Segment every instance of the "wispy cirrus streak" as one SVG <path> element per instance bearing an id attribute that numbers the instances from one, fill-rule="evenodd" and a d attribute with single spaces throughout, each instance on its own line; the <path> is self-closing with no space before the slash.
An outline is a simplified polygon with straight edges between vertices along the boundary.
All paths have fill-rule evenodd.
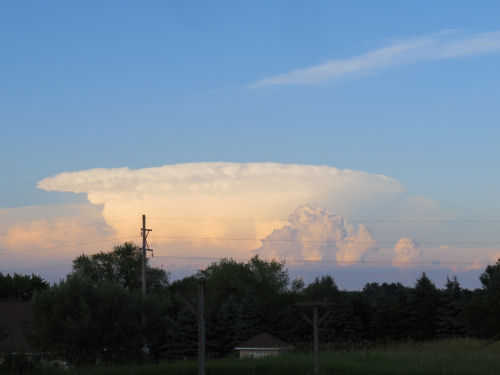
<path id="1" fill-rule="evenodd" d="M 399 40 L 391 44 L 367 52 L 357 56 L 347 58 L 330 60 L 324 63 L 276 75 L 259 80 L 249 85 L 251 88 L 268 86 L 285 85 L 319 85 L 345 78 L 350 78 L 369 73 L 373 73 L 387 68 L 426 62 L 473 56 L 490 53 L 500 52 L 500 30 L 482 33 L 468 34 L 464 35 L 454 32 L 442 32 L 435 34 L 416 38 Z"/>

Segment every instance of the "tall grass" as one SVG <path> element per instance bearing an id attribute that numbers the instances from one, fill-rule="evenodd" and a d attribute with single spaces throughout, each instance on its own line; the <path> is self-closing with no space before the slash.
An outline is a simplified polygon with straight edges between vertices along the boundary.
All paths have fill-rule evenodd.
<path id="1" fill-rule="evenodd" d="M 452 340 L 417 343 L 396 344 L 388 346 L 365 349 L 325 352 L 321 353 L 321 374 L 350 375 L 449 375 L 470 375 L 474 374 L 487 375 L 496 375 L 500 373 L 500 343 L 489 344 L 484 341 L 469 339 Z M 291 354 L 285 357 L 262 359 L 251 359 L 241 360 L 236 358 L 207 361 L 207 375 L 233 375 L 237 374 L 246 375 L 263 374 L 282 375 L 305 375 L 313 373 L 313 360 L 311 354 Z M 47 375 L 154 375 L 196 375 L 196 362 L 177 362 L 152 366 L 93 368 L 80 368 L 67 370 L 57 369 L 44 369 L 43 373 Z"/>

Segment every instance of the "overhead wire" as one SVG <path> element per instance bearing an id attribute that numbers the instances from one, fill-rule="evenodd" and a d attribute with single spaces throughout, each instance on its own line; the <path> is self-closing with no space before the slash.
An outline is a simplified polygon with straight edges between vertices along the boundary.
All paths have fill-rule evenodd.
<path id="1" fill-rule="evenodd" d="M 452 265 L 459 265 L 457 264 L 469 265 L 473 263 L 477 265 L 488 265 L 494 263 L 491 261 L 476 261 L 472 262 L 460 261 L 443 262 L 439 261 L 417 262 L 408 262 L 400 263 L 388 261 L 347 261 L 321 260 L 316 260 L 300 259 L 294 258 L 296 259 L 287 259 L 285 260 L 287 264 L 299 263 L 320 264 L 328 264 L 349 265 L 353 264 L 360 265 L 375 265 L 386 266 L 409 265 L 427 265 L 431 266 Z M 25 270 L 35 271 L 50 268 L 63 268 L 71 265 L 73 263 L 58 263 L 60 264 L 55 264 L 31 267 L 0 269 L 0 272 L 13 272 Z M 224 258 L 195 256 L 190 257 L 186 256 L 155 256 L 155 259 L 174 259 L 186 261 L 194 261 L 199 260 L 216 262 Z M 238 258 L 227 258 L 237 261 L 248 261 L 248 259 Z"/>
<path id="2" fill-rule="evenodd" d="M 362 244 L 371 244 L 375 246 L 382 247 L 385 245 L 408 244 L 431 245 L 485 245 L 500 245 L 499 241 L 422 241 L 418 240 L 410 241 L 381 240 L 359 241 L 350 239 L 336 240 L 318 240 L 296 239 L 280 239 L 266 238 L 262 239 L 256 238 L 246 238 L 240 237 L 234 238 L 228 237 L 180 235 L 151 235 L 150 238 L 162 238 L 176 240 L 191 240 L 214 241 L 230 241 L 258 242 L 267 243 L 265 242 L 290 243 L 300 243 L 316 245 L 323 248 L 323 244 L 347 244 L 351 243 Z M 0 255 L 43 250 L 76 246 L 105 242 L 117 241 L 141 237 L 139 236 L 128 236 L 126 237 L 115 238 L 84 242 L 68 243 L 51 246 L 17 250 L 7 251 L 0 251 Z"/>
<path id="3" fill-rule="evenodd" d="M 163 238 L 179 240 L 229 241 L 275 242 L 321 244 L 353 243 L 352 239 L 336 240 L 313 240 L 291 239 L 277 239 L 267 238 L 263 239 L 238 237 L 234 238 L 219 236 L 165 235 L 152 235 L 153 238 Z M 82 242 L 61 244 L 53 246 L 8 251 L 2 252 L 0 250 L 0 255 L 53 249 L 124 240 L 141 236 L 128 236 L 124 237 Z M 362 222 L 393 223 L 500 223 L 500 220 L 408 220 L 404 221 L 400 220 L 395 221 L 383 220 L 363 220 Z M 231 221 L 254 222 L 264 221 L 269 222 L 290 222 L 290 220 L 266 219 L 209 218 L 191 218 L 169 217 L 154 217 L 149 220 L 161 220 L 216 221 Z M 135 220 L 138 218 L 132 218 L 112 221 L 91 223 L 35 229 L 27 231 L 5 232 L 1 232 L 0 235 L 19 234 L 41 231 L 88 226 L 101 225 L 106 225 L 110 223 L 123 222 Z M 415 241 L 417 244 L 436 245 L 500 245 L 500 242 L 492 241 Z M 385 261 L 387 262 L 379 261 L 373 262 L 369 261 L 343 262 L 328 260 L 317 261 L 305 259 L 291 258 L 287 262 L 324 263 L 347 264 L 366 264 L 395 265 L 395 262 Z M 380 241 L 374 240 L 372 241 L 355 241 L 355 243 L 361 243 L 372 244 L 376 246 L 402 244 L 406 243 L 413 244 L 414 241 Z M 198 257 L 158 256 L 155 258 L 166 259 L 201 260 L 215 261 L 221 259 L 213 257 Z M 428 265 L 455 264 L 469 264 L 472 262 L 458 261 L 448 262 L 430 261 L 428 262 L 406 262 L 403 264 Z M 353 224 L 357 220 L 348 220 Z M 333 218 L 328 221 L 334 221 L 339 219 Z M 487 264 L 491 262 L 477 262 Z M 36 268 L 26 268 L 29 269 L 38 269 Z"/>
<path id="4" fill-rule="evenodd" d="M 133 238 L 133 236 L 129 236 L 127 237 L 116 238 L 108 239 L 104 239 L 100 240 L 83 242 L 58 245 L 46 247 L 42 247 L 29 249 L 25 249 L 2 252 L 0 252 L 0 255 L 16 253 L 36 251 L 43 250 L 59 248 L 71 247 L 76 246 L 91 244 L 99 243 L 116 241 L 120 241 L 128 239 Z M 141 236 L 137 236 L 135 237 L 139 237 Z"/>
<path id="5" fill-rule="evenodd" d="M 488 219 L 484 220 L 478 219 L 450 220 L 427 220 L 399 219 L 395 220 L 381 219 L 347 219 L 348 222 L 357 224 L 362 223 L 376 223 L 399 224 L 469 224 L 473 223 L 482 224 L 493 224 L 500 223 L 500 219 Z M 188 221 L 221 221 L 244 222 L 281 222 L 285 223 L 304 222 L 311 222 L 316 220 L 310 219 L 290 220 L 289 218 L 285 219 L 246 218 L 201 217 L 152 217 L 148 220 Z M 129 218 L 124 219 L 100 222 L 87 223 L 59 226 L 49 223 L 49 227 L 32 229 L 24 231 L 0 232 L 0 235 L 12 235 L 23 234 L 42 231 L 63 230 L 64 229 L 91 226 L 107 225 L 113 223 L 132 221 L 137 220 L 137 218 Z M 337 221 L 343 217 L 339 215 L 322 221 L 333 222 Z"/>
<path id="6" fill-rule="evenodd" d="M 406 224 L 419 223 L 426 224 L 449 223 L 456 224 L 460 223 L 464 224 L 471 223 L 500 223 L 500 219 L 444 219 L 440 220 L 422 219 L 346 219 L 342 214 L 325 219 L 321 219 L 320 221 L 334 222 L 343 219 L 350 223 L 387 223 L 391 224 L 398 223 Z M 277 218 L 273 219 L 261 218 L 234 218 L 226 217 L 228 218 L 220 217 L 152 217 L 148 220 L 186 221 L 223 221 L 246 222 L 308 222 L 317 221 L 314 219 L 301 218 L 300 220 L 290 220 L 289 218 L 281 219 Z"/>
<path id="7" fill-rule="evenodd" d="M 322 247 L 322 244 L 348 244 L 352 243 L 361 244 L 371 244 L 374 246 L 382 247 L 384 245 L 409 244 L 430 245 L 500 245 L 500 242 L 496 241 L 410 241 L 388 241 L 384 240 L 360 241 L 356 241 L 351 239 L 335 240 L 316 240 L 294 239 L 268 239 L 246 238 L 213 237 L 201 236 L 182 236 L 170 235 L 166 236 L 160 235 L 151 235 L 150 238 L 162 238 L 178 240 L 191 240 L 214 241 L 230 241 L 260 242 L 264 243 L 268 242 L 289 243 L 301 243 L 317 245 L 317 247 Z M 77 246 L 106 242 L 126 240 L 132 238 L 138 238 L 141 236 L 129 236 L 124 237 L 72 243 L 67 243 L 58 245 L 8 251 L 0 251 L 0 255 L 35 251 Z"/>
<path id="8" fill-rule="evenodd" d="M 369 261 L 365 260 L 355 261 L 341 261 L 324 259 L 318 260 L 299 258 L 287 258 L 283 260 L 287 263 L 302 263 L 323 264 L 323 263 L 344 265 L 355 264 L 389 265 L 435 265 L 437 266 L 445 264 L 471 264 L 471 261 L 452 261 L 448 262 L 436 261 L 406 262 L 378 261 Z M 224 258 L 236 261 L 247 261 L 249 260 L 244 258 L 224 257 L 225 256 L 219 257 L 191 256 L 170 256 L 160 255 L 154 257 L 157 259 L 167 259 L 190 260 L 219 261 Z M 481 264 L 489 264 L 492 262 L 485 261 L 483 262 L 475 262 Z"/>
<path id="9" fill-rule="evenodd" d="M 14 268 L 6 269 L 1 269 L 0 272 L 5 273 L 11 272 L 15 272 L 27 270 L 32 271 L 37 271 L 54 268 L 67 268 L 67 267 L 72 265 L 72 263 L 60 263 L 58 264 L 54 264 L 37 266 L 33 267 Z"/>
<path id="10" fill-rule="evenodd" d="M 418 262 L 414 261 L 406 262 L 380 261 L 371 261 L 367 260 L 353 261 L 341 261 L 325 259 L 317 260 L 298 258 L 290 258 L 282 260 L 291 265 L 295 263 L 318 264 L 357 265 L 373 265 L 386 266 L 409 265 L 426 265 L 430 266 L 453 265 L 457 265 L 461 264 L 465 265 L 469 265 L 473 263 L 477 265 L 485 265 L 492 264 L 492 261 L 445 261 L 422 261 Z M 230 259 L 235 261 L 244 262 L 250 260 L 243 258 L 227 257 L 185 256 L 172 256 L 160 255 L 153 258 L 156 259 L 164 259 L 179 260 L 199 263 L 199 261 L 212 262 L 216 262 L 224 259 Z M 63 263 L 61 264 L 55 264 L 31 267 L 4 269 L 0 269 L 0 272 L 13 272 L 23 270 L 41 270 L 47 268 L 67 267 L 73 263 Z M 280 259 L 272 259 L 275 260 L 280 261 Z"/>
<path id="11" fill-rule="evenodd" d="M 211 237 L 205 236 L 185 236 L 167 235 L 169 236 L 161 235 L 152 235 L 149 237 L 158 238 L 180 239 L 201 240 L 231 241 L 272 242 L 281 242 L 304 243 L 349 243 L 354 242 L 352 239 L 338 240 L 313 240 L 291 239 L 268 239 L 246 238 Z M 404 241 L 399 240 L 397 241 L 383 241 L 373 240 L 371 241 L 356 241 L 354 243 L 377 244 L 389 244 L 394 245 L 399 243 L 402 244 L 406 243 L 411 244 L 415 243 L 422 244 L 429 244 L 444 245 L 448 244 L 457 245 L 500 245 L 500 242 L 478 241 L 473 242 L 471 241 Z"/>
<path id="12" fill-rule="evenodd" d="M 124 222 L 127 221 L 137 220 L 137 218 L 131 218 L 129 219 L 125 219 L 109 221 L 101 222 L 85 223 L 72 225 L 56 226 L 53 224 L 49 224 L 49 227 L 43 228 L 32 229 L 24 231 L 4 232 L 0 232 L 0 235 L 10 235 L 23 234 L 43 231 L 62 230 L 70 228 L 74 228 L 90 226 L 106 225 L 110 223 Z"/>

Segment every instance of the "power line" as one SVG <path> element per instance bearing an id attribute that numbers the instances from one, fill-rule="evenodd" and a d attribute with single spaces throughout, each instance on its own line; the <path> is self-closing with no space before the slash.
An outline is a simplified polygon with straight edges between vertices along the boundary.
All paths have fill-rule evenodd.
<path id="1" fill-rule="evenodd" d="M 376 240 L 370 241 L 356 241 L 351 239 L 339 240 L 311 240 L 289 239 L 268 239 L 246 238 L 211 237 L 203 236 L 196 236 L 156 235 L 150 237 L 157 238 L 182 239 L 199 240 L 233 241 L 271 242 L 280 242 L 303 243 L 342 243 L 371 244 L 375 245 L 380 244 L 385 244 L 394 245 L 399 243 L 402 244 L 427 244 L 444 245 L 448 244 L 457 245 L 500 245 L 498 241 L 494 242 L 464 241 L 416 241 L 380 241 Z"/>
<path id="2" fill-rule="evenodd" d="M 319 264 L 323 263 L 334 264 L 343 264 L 347 265 L 352 264 L 386 265 L 434 265 L 436 266 L 450 264 L 470 264 L 474 263 L 481 264 L 491 264 L 491 261 L 452 261 L 450 262 L 434 261 L 406 262 L 378 261 L 352 261 L 320 260 L 315 260 L 299 258 L 284 259 L 286 263 L 306 263 Z M 223 258 L 242 262 L 249 260 L 244 258 L 222 257 L 189 256 L 160 256 L 162 255 L 154 257 L 157 259 L 167 259 L 190 260 L 219 261 Z"/>
<path id="3" fill-rule="evenodd" d="M 324 260 L 314 260 L 299 258 L 291 258 L 289 259 L 284 259 L 285 263 L 292 264 L 297 263 L 321 264 L 325 263 L 329 264 L 348 265 L 354 264 L 359 265 L 390 265 L 394 266 L 401 265 L 433 265 L 433 266 L 462 264 L 467 265 L 473 264 L 486 265 L 494 263 L 493 261 L 449 261 L 445 262 L 439 261 L 402 262 L 382 261 L 348 261 Z M 155 257 L 157 259 L 166 259 L 190 261 L 219 261 L 223 259 L 229 259 L 242 262 L 250 260 L 246 258 L 220 257 L 192 256 L 164 256 L 160 255 Z M 0 272 L 13 272 L 25 270 L 33 271 L 54 268 L 62 268 L 72 265 L 72 263 L 61 263 L 59 264 L 55 264 L 31 267 L 6 269 L 0 270 Z M 268 259 L 262 259 L 266 261 L 271 261 Z"/>
<path id="4" fill-rule="evenodd" d="M 347 239 L 345 240 L 310 240 L 288 239 L 267 239 L 245 238 L 212 237 L 192 236 L 172 236 L 152 235 L 151 238 L 161 238 L 174 239 L 214 241 L 235 241 L 258 242 L 298 243 L 319 244 L 318 247 L 323 246 L 320 244 L 335 244 L 339 243 L 348 244 L 352 243 L 359 244 L 371 244 L 374 246 L 383 247 L 384 245 L 409 244 L 442 245 L 500 245 L 500 242 L 449 241 L 379 241 L 375 240 L 371 241 L 355 241 Z M 91 244 L 107 242 L 127 240 L 131 238 L 138 238 L 142 236 L 130 236 L 124 237 L 74 243 L 69 243 L 53 246 L 0 252 L 0 255 L 27 252 L 33 252 L 41 250 L 48 250 L 58 248 L 70 247 Z"/>
<path id="5" fill-rule="evenodd" d="M 92 244 L 105 242 L 118 241 L 129 239 L 132 237 L 130 235 L 129 237 L 125 237 L 109 239 L 100 240 L 76 243 L 65 244 L 47 247 L 34 248 L 30 249 L 17 250 L 4 252 L 0 252 L 0 255 L 6 254 L 35 251 L 51 249 L 68 247 Z M 134 237 L 133 235 L 132 238 Z M 134 236 L 137 237 L 139 236 Z"/>
<path id="6" fill-rule="evenodd" d="M 393 219 L 395 220 L 387 219 L 347 219 L 343 216 L 339 215 L 322 221 L 332 222 L 339 221 L 341 218 L 350 223 L 389 223 L 414 224 L 418 223 L 425 224 L 452 223 L 450 224 L 483 223 L 500 223 L 500 219 L 474 219 L 452 220 L 442 219 L 444 220 L 416 219 Z M 289 218 L 283 219 L 250 218 L 235 218 L 213 217 L 154 217 L 149 220 L 190 221 L 222 221 L 245 222 L 289 222 L 293 223 L 300 222 L 308 222 L 317 221 L 314 219 L 310 219 L 290 220 Z"/>
<path id="7" fill-rule="evenodd" d="M 357 224 L 369 223 L 382 224 L 475 224 L 493 224 L 500 223 L 500 219 L 485 220 L 477 219 L 451 220 L 396 220 L 374 219 L 353 219 L 355 220 L 346 219 L 347 222 Z M 311 222 L 316 221 L 312 219 L 310 220 L 304 219 L 299 220 L 279 219 L 255 219 L 237 218 L 207 217 L 203 218 L 199 217 L 156 217 L 149 220 L 189 221 L 221 221 L 244 222 L 267 222 L 288 223 Z M 76 228 L 90 226 L 109 225 L 107 224 L 136 220 L 136 217 L 127 219 L 71 225 L 61 226 L 56 226 L 53 224 L 46 228 L 33 229 L 25 231 L 5 232 L 0 232 L 0 235 L 13 235 L 30 233 L 44 231 L 60 230 L 70 228 Z M 341 216 L 338 217 L 320 221 L 334 222 L 339 220 Z"/>
<path id="8" fill-rule="evenodd" d="M 52 227 L 45 228 L 33 229 L 25 231 L 5 232 L 0 232 L 0 235 L 11 235 L 31 233 L 36 232 L 45 231 L 60 230 L 70 228 L 76 228 L 80 227 L 91 226 L 106 225 L 110 223 L 124 222 L 126 221 L 137 220 L 135 219 L 124 219 L 120 220 L 108 221 L 103 222 L 85 223 L 81 224 L 73 225 L 60 226 L 54 227 L 55 224 L 51 224 Z"/>
<path id="9" fill-rule="evenodd" d="M 65 268 L 72 265 L 72 263 L 62 263 L 58 264 L 55 264 L 47 265 L 32 267 L 17 268 L 7 269 L 0 270 L 0 272 L 4 273 L 22 271 L 26 270 L 33 271 L 37 271 L 46 269 L 57 268 Z"/>

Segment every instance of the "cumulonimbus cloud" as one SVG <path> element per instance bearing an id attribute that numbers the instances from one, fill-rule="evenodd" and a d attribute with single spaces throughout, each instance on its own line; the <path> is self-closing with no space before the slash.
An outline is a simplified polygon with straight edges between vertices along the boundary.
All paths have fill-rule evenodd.
<path id="1" fill-rule="evenodd" d="M 346 270 L 342 265 L 359 264 L 370 269 L 393 265 L 406 270 L 419 269 L 424 266 L 419 257 L 423 252 L 433 267 L 455 267 L 458 272 L 476 262 L 489 262 L 492 254 L 499 249 L 476 249 L 451 247 L 418 247 L 409 236 L 427 241 L 425 230 L 416 230 L 412 220 L 447 220 L 450 216 L 433 201 L 425 197 L 405 194 L 405 188 L 399 181 L 386 176 L 325 166 L 270 163 L 186 163 L 134 170 L 129 168 L 95 169 L 60 174 L 41 180 L 37 186 L 48 191 L 84 193 L 89 200 L 74 207 L 60 207 L 0 209 L 0 222 L 5 231 L 0 240 L 3 269 L 18 267 L 23 264 L 50 264 L 64 261 L 70 264 L 75 255 L 111 249 L 113 245 L 140 238 L 141 214 L 147 214 L 147 226 L 153 229 L 147 241 L 155 251 L 154 264 L 165 265 L 171 270 L 203 266 L 223 256 L 245 260 L 257 253 L 267 257 L 287 258 L 296 267 L 324 267 Z M 401 231 L 407 234 L 394 248 L 383 245 L 401 237 Z M 384 223 L 385 219 L 394 220 L 398 225 Z M 373 235 L 363 224 L 369 222 Z M 450 260 L 461 262 L 452 266 Z M 269 241 L 282 238 L 286 241 Z"/>
<path id="2" fill-rule="evenodd" d="M 207 239 L 213 239 L 208 245 L 221 248 L 255 249 L 261 239 L 287 222 L 288 215 L 300 205 L 308 203 L 315 204 L 332 212 L 343 214 L 351 213 L 368 202 L 378 199 L 385 199 L 389 196 L 400 196 L 404 191 L 402 184 L 396 180 L 386 176 L 325 166 L 267 163 L 235 163 L 216 162 L 180 164 L 134 170 L 128 168 L 108 169 L 95 169 L 61 174 L 39 181 L 39 188 L 49 191 L 86 193 L 91 204 L 102 205 L 102 217 L 117 233 L 129 233 L 137 228 L 137 222 L 119 221 L 125 218 L 138 217 L 145 212 L 155 225 L 151 240 L 158 243 L 190 240 L 193 245 L 207 246 Z M 252 238 L 256 241 L 229 242 L 226 238 Z M 224 241 L 216 242 L 223 237 Z"/>
<path id="3" fill-rule="evenodd" d="M 257 87 L 281 85 L 317 85 L 343 78 L 384 69 L 394 66 L 398 66 L 424 62 L 464 57 L 496 52 L 500 52 L 500 31 L 462 35 L 450 32 L 443 32 L 432 35 L 399 41 L 354 57 L 333 60 L 306 68 L 296 70 L 262 79 L 250 85 L 250 87 Z"/>

